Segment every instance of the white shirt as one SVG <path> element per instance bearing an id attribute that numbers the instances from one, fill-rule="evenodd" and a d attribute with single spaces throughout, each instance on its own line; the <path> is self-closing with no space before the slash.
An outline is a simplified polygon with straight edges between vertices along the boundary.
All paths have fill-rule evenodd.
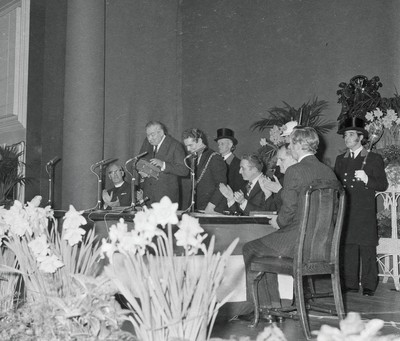
<path id="1" fill-rule="evenodd" d="M 354 151 L 350 150 L 349 151 L 354 154 L 354 158 L 356 158 L 362 150 L 363 148 L 363 146 L 360 146 L 359 148 Z"/>
<path id="2" fill-rule="evenodd" d="M 259 175 L 250 182 L 249 181 L 250 187 L 249 192 L 244 194 L 249 194 L 251 192 L 255 185 L 258 181 L 262 175 L 262 173 L 259 174 Z M 248 200 L 246 199 L 239 205 L 242 210 L 245 210 L 246 206 L 247 206 Z"/>

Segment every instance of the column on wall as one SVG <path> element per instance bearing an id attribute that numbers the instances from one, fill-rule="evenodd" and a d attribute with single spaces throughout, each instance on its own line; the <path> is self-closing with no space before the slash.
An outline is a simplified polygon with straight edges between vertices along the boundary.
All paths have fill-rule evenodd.
<path id="1" fill-rule="evenodd" d="M 97 178 L 90 170 L 90 165 L 103 158 L 104 130 L 104 22 L 105 18 L 104 1 L 94 0 L 68 0 L 67 23 L 66 52 L 64 114 L 63 139 L 63 154 L 62 207 L 67 208 L 70 203 L 77 209 L 89 209 L 97 204 Z"/>

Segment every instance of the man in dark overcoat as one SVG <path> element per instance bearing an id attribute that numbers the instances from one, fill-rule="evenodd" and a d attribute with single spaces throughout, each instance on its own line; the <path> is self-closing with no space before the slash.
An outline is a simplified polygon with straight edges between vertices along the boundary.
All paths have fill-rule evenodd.
<path id="1" fill-rule="evenodd" d="M 378 282 L 378 272 L 376 260 L 376 247 L 378 243 L 376 216 L 376 206 L 375 191 L 384 191 L 388 186 L 383 160 L 380 155 L 366 150 L 363 146 L 367 141 L 369 132 L 364 129 L 365 122 L 360 118 L 354 117 L 345 120 L 339 128 L 338 133 L 343 135 L 347 150 L 336 158 L 335 167 L 335 172 L 346 191 L 346 211 L 342 235 L 342 279 L 344 291 L 359 292 L 360 274 L 359 270 L 361 261 L 361 284 L 364 296 L 373 296 Z"/>
<path id="2" fill-rule="evenodd" d="M 195 128 L 191 128 L 184 131 L 182 135 L 183 141 L 186 148 L 189 153 L 189 161 L 193 166 L 195 170 L 195 181 L 194 185 L 195 195 L 195 208 L 198 210 L 203 210 L 207 213 L 215 213 L 217 208 L 220 206 L 224 199 L 223 195 L 219 192 L 219 184 L 222 183 L 227 184 L 227 167 L 221 155 L 208 147 L 207 138 L 202 130 Z"/>
<path id="3" fill-rule="evenodd" d="M 246 182 L 242 176 L 239 172 L 240 166 L 240 159 L 233 153 L 237 146 L 238 142 L 234 135 L 234 131 L 228 128 L 221 128 L 217 130 L 217 136 L 214 140 L 218 143 L 218 150 L 227 165 L 227 182 L 231 189 L 235 192 L 240 190 L 246 186 Z"/>
<path id="4" fill-rule="evenodd" d="M 159 202 L 163 196 L 168 196 L 172 202 L 179 203 L 179 178 L 187 175 L 189 171 L 184 163 L 185 153 L 183 145 L 178 141 L 168 134 L 167 130 L 164 124 L 158 121 L 151 121 L 146 124 L 146 134 L 147 138 L 144 141 L 139 153 L 148 152 L 143 158 L 155 166 L 159 168 L 160 172 L 157 179 L 142 173 L 142 181 L 140 186 L 143 191 L 143 196 L 148 198 L 145 204 L 150 205 L 155 202 Z"/>

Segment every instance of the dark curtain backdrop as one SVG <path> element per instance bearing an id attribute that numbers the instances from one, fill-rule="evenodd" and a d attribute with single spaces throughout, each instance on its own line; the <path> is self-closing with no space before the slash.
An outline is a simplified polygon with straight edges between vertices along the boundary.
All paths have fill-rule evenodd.
<path id="1" fill-rule="evenodd" d="M 383 84 L 380 94 L 389 98 L 399 86 L 400 62 L 400 2 L 396 0 L 219 0 L 112 0 L 106 0 L 105 5 L 105 65 L 104 138 L 98 142 L 103 145 L 104 157 L 118 157 L 122 163 L 136 155 L 145 136 L 144 126 L 149 119 L 158 119 L 164 122 L 173 136 L 179 139 L 183 130 L 190 127 L 199 127 L 207 133 L 211 147 L 217 148 L 213 140 L 219 127 L 228 127 L 234 130 L 239 141 L 238 155 L 256 150 L 263 133 L 250 131 L 250 124 L 264 116 L 269 108 L 283 105 L 282 100 L 296 107 L 314 97 L 329 101 L 326 117 L 335 121 L 340 110 L 336 94 L 339 83 L 361 73 L 369 77 L 379 75 Z M 37 21 L 38 25 L 45 25 L 45 39 L 34 43 L 45 51 L 45 63 L 38 63 L 43 66 L 30 76 L 31 87 L 42 83 L 43 93 L 32 91 L 42 97 L 34 99 L 43 103 L 31 105 L 31 144 L 27 141 L 32 154 L 42 151 L 42 169 L 45 161 L 62 152 L 62 141 L 52 142 L 57 133 L 43 134 L 40 140 L 33 135 L 45 132 L 48 122 L 59 123 L 55 132 L 62 129 L 63 113 L 60 109 L 63 105 L 62 71 L 64 66 L 62 57 L 65 29 L 60 29 L 58 25 L 65 25 L 66 0 L 58 0 L 59 7 L 43 0 L 45 18 Z M 343 147 L 343 140 L 333 131 L 325 136 L 325 161 L 332 165 L 336 156 Z M 44 184 L 41 188 L 42 196 L 46 196 Z M 93 179 L 93 187 L 96 194 L 96 179 Z M 64 190 L 58 186 L 57 194 Z M 52 117 L 43 120 L 41 115 Z"/>

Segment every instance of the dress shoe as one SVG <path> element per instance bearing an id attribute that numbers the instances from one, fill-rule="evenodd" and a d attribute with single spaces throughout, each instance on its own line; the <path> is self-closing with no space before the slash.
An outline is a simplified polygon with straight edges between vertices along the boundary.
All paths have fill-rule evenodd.
<path id="1" fill-rule="evenodd" d="M 369 289 L 363 289 L 363 296 L 374 296 L 374 291 Z"/>
<path id="2" fill-rule="evenodd" d="M 350 293 L 348 292 L 353 293 L 358 293 L 359 291 L 359 289 L 357 288 L 344 288 L 343 291 L 343 293 Z"/>
<path id="3" fill-rule="evenodd" d="M 272 323 L 277 321 L 276 317 L 268 313 L 261 313 L 260 316 L 260 318 L 264 321 L 268 323 Z"/>
<path id="4" fill-rule="evenodd" d="M 238 321 L 252 322 L 254 319 L 254 312 L 252 312 L 250 313 L 241 315 L 237 315 L 230 319 L 230 321 L 235 321 L 240 320 Z"/>

